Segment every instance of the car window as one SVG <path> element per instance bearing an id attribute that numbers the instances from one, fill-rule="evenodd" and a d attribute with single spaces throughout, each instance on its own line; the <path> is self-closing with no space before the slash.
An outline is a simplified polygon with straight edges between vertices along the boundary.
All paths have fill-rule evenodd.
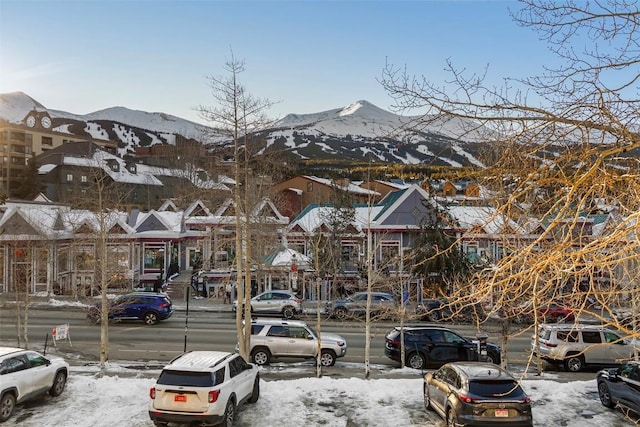
<path id="1" fill-rule="evenodd" d="M 17 356 L 5 360 L 2 365 L 0 369 L 0 374 L 7 374 L 16 372 L 27 369 L 27 364 L 22 356 Z"/>
<path id="2" fill-rule="evenodd" d="M 253 335 L 257 335 L 263 330 L 264 326 L 265 325 L 252 325 L 251 328 L 251 334 Z"/>
<path id="3" fill-rule="evenodd" d="M 273 295 L 273 299 L 282 300 L 286 300 L 290 298 L 290 296 L 289 294 L 279 293 L 274 293 Z"/>
<path id="4" fill-rule="evenodd" d="M 557 331 L 557 338 L 559 341 L 574 342 L 578 342 L 578 332 L 576 331 Z"/>
<path id="5" fill-rule="evenodd" d="M 268 336 L 283 337 L 287 337 L 288 334 L 286 329 L 282 326 L 278 325 L 275 325 L 271 326 L 267 334 Z"/>
<path id="6" fill-rule="evenodd" d="M 308 332 L 305 328 L 301 327 L 289 327 L 288 329 L 288 333 L 290 337 L 295 338 L 299 338 L 306 339 L 308 336 Z"/>
<path id="7" fill-rule="evenodd" d="M 471 380 L 469 383 L 469 392 L 477 396 L 497 398 L 498 397 L 515 398 L 524 394 L 523 391 L 516 381 L 510 380 L 503 380 L 499 381 L 495 380 L 488 381 L 484 380 Z"/>
<path id="8" fill-rule="evenodd" d="M 261 300 L 271 300 L 272 298 L 272 294 L 270 293 L 264 293 L 258 298 Z"/>
<path id="9" fill-rule="evenodd" d="M 158 384 L 176 386 L 199 387 L 211 387 L 218 384 L 219 374 L 214 375 L 209 372 L 197 372 L 168 369 L 162 371 L 157 381 Z M 224 378 L 224 367 L 219 371 L 223 371 L 222 378 Z"/>
<path id="10" fill-rule="evenodd" d="M 36 353 L 30 352 L 25 354 L 26 357 L 31 367 L 43 366 L 47 364 L 47 359 L 41 355 Z"/>
<path id="11" fill-rule="evenodd" d="M 583 342 L 586 343 L 601 343 L 601 335 L 599 331 L 583 331 L 582 334 Z"/>
<path id="12" fill-rule="evenodd" d="M 631 374 L 633 370 L 633 365 L 629 364 L 625 364 L 621 369 L 619 374 L 621 377 L 630 378 Z"/>
<path id="13" fill-rule="evenodd" d="M 367 295 L 365 294 L 356 294 L 352 296 L 352 300 L 355 301 L 364 301 L 367 299 Z"/>
<path id="14" fill-rule="evenodd" d="M 246 364 L 245 364 L 244 360 L 240 357 L 236 357 L 229 361 L 229 367 L 230 377 L 232 378 L 239 374 L 243 371 Z"/>
<path id="15" fill-rule="evenodd" d="M 443 331 L 444 341 L 448 343 L 463 343 L 467 341 L 462 337 L 450 331 Z"/>
<path id="16" fill-rule="evenodd" d="M 604 331 L 605 342 L 608 343 L 621 343 L 622 339 L 616 334 L 612 332 L 606 331 Z"/>
<path id="17" fill-rule="evenodd" d="M 632 380 L 636 381 L 640 381 L 640 366 L 634 366 L 634 368 L 629 378 Z"/>
<path id="18" fill-rule="evenodd" d="M 461 381 L 458 375 L 455 371 L 451 369 L 447 369 L 446 372 L 444 381 L 456 388 L 460 388 L 461 384 Z"/>

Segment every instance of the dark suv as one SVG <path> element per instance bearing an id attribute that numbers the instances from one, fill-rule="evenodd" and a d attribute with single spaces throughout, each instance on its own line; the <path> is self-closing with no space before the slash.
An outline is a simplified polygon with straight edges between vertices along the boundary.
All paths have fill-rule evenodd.
<path id="1" fill-rule="evenodd" d="M 408 326 L 403 328 L 405 352 L 405 365 L 415 369 L 422 369 L 427 367 L 436 368 L 448 362 L 461 361 L 479 361 L 479 341 L 466 338 L 447 328 L 436 326 Z M 401 361 L 401 328 L 396 327 L 387 334 L 385 340 L 385 355 L 395 361 Z M 491 343 L 487 343 L 487 353 L 483 360 L 491 363 L 500 364 L 500 346 Z"/>
<path id="2" fill-rule="evenodd" d="M 533 422 L 530 399 L 513 376 L 509 372 L 497 365 L 479 362 L 457 362 L 444 365 L 439 370 L 425 374 L 423 395 L 426 410 L 433 410 L 446 420 L 447 426 L 471 425 L 476 426 L 514 426 L 531 427 Z"/>
<path id="3" fill-rule="evenodd" d="M 173 313 L 173 305 L 171 300 L 166 294 L 160 293 L 141 292 L 123 295 L 110 302 L 109 307 L 109 320 L 142 320 L 149 325 L 153 325 L 157 323 L 161 320 L 165 320 L 171 317 Z M 101 303 L 97 303 L 89 308 L 87 316 L 92 322 L 99 323 L 101 320 Z"/>

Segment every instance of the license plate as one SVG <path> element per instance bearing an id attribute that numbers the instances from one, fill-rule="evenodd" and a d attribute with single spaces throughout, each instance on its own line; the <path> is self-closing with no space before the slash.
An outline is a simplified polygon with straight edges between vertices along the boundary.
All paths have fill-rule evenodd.
<path id="1" fill-rule="evenodd" d="M 187 400 L 187 399 L 186 395 L 175 395 L 174 397 L 174 401 L 179 402 L 186 402 Z"/>
<path id="2" fill-rule="evenodd" d="M 496 409 L 495 412 L 495 416 L 498 417 L 508 417 L 508 410 L 506 409 Z"/>

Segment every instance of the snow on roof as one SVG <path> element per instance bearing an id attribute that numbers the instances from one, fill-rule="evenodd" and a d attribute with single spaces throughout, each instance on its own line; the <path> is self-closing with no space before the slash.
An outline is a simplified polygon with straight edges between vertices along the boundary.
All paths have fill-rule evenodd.
<path id="1" fill-rule="evenodd" d="M 486 233 L 493 234 L 504 233 L 506 226 L 515 232 L 525 232 L 523 228 L 513 221 L 507 218 L 492 207 L 466 206 L 450 206 L 446 208 L 450 216 L 458 222 L 460 228 L 467 230 L 477 227 L 481 227 Z"/>
<path id="2" fill-rule="evenodd" d="M 308 179 L 322 184 L 331 187 L 336 187 L 344 191 L 350 192 L 350 193 L 367 195 L 378 196 L 381 194 L 375 191 L 366 189 L 352 183 L 351 182 L 346 185 L 341 185 L 338 183 L 329 179 L 312 176 L 305 175 L 304 177 Z"/>

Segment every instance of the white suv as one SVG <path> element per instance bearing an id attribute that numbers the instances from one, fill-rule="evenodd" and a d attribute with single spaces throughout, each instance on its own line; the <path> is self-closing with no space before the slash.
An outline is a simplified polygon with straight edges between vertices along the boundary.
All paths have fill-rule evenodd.
<path id="1" fill-rule="evenodd" d="M 274 290 L 264 292 L 250 299 L 251 313 L 255 315 L 261 314 L 264 315 L 279 315 L 286 319 L 291 319 L 297 314 L 302 313 L 302 301 L 297 295 L 292 292 L 281 290 Z M 238 300 L 233 300 L 232 311 L 235 312 L 238 307 Z"/>
<path id="2" fill-rule="evenodd" d="M 552 363 L 563 364 L 566 370 L 574 372 L 580 371 L 587 365 L 601 365 L 608 366 L 619 365 L 632 358 L 634 354 L 634 346 L 618 332 L 598 326 L 575 324 L 541 324 L 538 339 L 533 335 L 530 347 L 535 356 L 538 350 L 536 340 L 539 346 L 539 354 L 542 359 Z"/>
<path id="3" fill-rule="evenodd" d="M 0 423 L 8 420 L 12 415 L 16 405 L 40 397 L 48 392 L 52 396 L 58 396 L 63 392 L 69 372 L 69 364 L 60 357 L 46 357 L 35 351 L 9 347 L 0 347 Z"/>
<path id="4" fill-rule="evenodd" d="M 258 367 L 245 362 L 239 354 L 215 351 L 192 351 L 179 356 L 164 367 L 156 383 L 150 390 L 149 416 L 156 426 L 165 426 L 169 423 L 193 423 L 231 426 L 235 417 L 237 408 L 245 402 L 254 403 L 259 399 L 259 379 Z"/>
<path id="5" fill-rule="evenodd" d="M 316 358 L 318 351 L 318 342 L 317 333 L 305 323 L 301 321 L 258 319 L 253 319 L 251 323 L 250 355 L 253 362 L 258 365 L 264 365 L 269 363 L 272 357 Z M 320 365 L 325 366 L 333 366 L 337 358 L 344 357 L 347 351 L 346 339 L 336 334 L 320 333 L 321 349 Z"/>

